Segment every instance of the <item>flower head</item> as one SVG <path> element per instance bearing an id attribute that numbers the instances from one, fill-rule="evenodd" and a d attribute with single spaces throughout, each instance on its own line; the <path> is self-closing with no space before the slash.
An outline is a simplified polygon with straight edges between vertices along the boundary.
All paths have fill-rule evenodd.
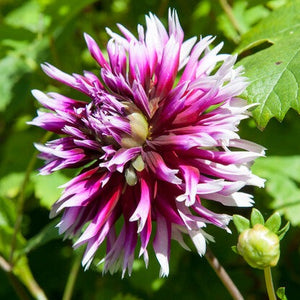
<path id="1" fill-rule="evenodd" d="M 43 175 L 65 168 L 81 168 L 80 173 L 65 185 L 61 198 L 54 204 L 51 213 L 52 218 L 63 212 L 58 231 L 68 237 L 80 235 L 73 247 L 87 244 L 82 264 L 89 267 L 99 247 L 106 241 L 106 254 L 104 258 L 104 271 L 114 272 L 119 269 L 130 274 L 138 241 L 140 245 L 139 253 L 148 265 L 148 249 L 152 246 L 161 267 L 161 276 L 169 274 L 170 239 L 177 240 L 185 249 L 189 249 L 183 240 L 186 235 L 190 236 L 199 254 L 204 255 L 206 248 L 206 240 L 214 239 L 203 230 L 208 223 L 228 230 L 229 215 L 215 213 L 204 206 L 203 199 L 218 202 L 226 206 L 252 206 L 252 196 L 239 190 L 246 185 L 263 186 L 263 180 L 252 174 L 248 165 L 257 157 L 263 155 L 263 148 L 251 142 L 241 139 L 237 133 L 237 125 L 248 116 L 246 102 L 237 97 L 247 86 L 246 79 L 241 76 L 242 68 L 233 68 L 237 56 L 219 54 L 222 44 L 210 49 L 214 37 L 192 38 L 183 42 L 184 34 L 175 11 L 169 10 L 168 31 L 154 14 L 146 15 L 146 31 L 139 24 L 137 38 L 122 25 L 118 25 L 122 35 L 107 30 L 111 38 L 107 45 L 108 58 L 105 57 L 94 40 L 85 33 L 85 38 L 89 51 L 100 67 L 100 76 L 90 73 L 68 75 L 48 63 L 42 66 L 47 75 L 87 95 L 92 99 L 89 103 L 72 99 L 57 93 L 45 94 L 34 89 L 33 95 L 50 112 L 42 112 L 30 123 L 63 136 L 42 145 L 36 145 L 46 163 L 39 171 Z M 116 221 L 123 223 L 119 232 L 116 228 Z"/>

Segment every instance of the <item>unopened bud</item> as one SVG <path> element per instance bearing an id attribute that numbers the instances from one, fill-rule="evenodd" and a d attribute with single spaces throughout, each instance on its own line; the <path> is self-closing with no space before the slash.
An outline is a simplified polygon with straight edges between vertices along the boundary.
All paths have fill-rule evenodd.
<path id="1" fill-rule="evenodd" d="M 256 224 L 251 228 L 244 230 L 240 235 L 238 239 L 237 249 L 239 253 L 246 261 L 249 265 L 255 268 L 262 269 L 269 267 L 275 267 L 279 259 L 280 253 L 279 237 L 273 232 L 261 224 Z"/>

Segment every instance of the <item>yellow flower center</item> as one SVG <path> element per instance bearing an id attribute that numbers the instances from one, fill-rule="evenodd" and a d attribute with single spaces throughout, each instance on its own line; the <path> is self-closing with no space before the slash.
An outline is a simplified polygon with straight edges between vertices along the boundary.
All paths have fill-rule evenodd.
<path id="1" fill-rule="evenodd" d="M 143 145 L 148 135 L 148 123 L 146 119 L 143 114 L 139 111 L 137 110 L 133 110 L 135 111 L 129 113 L 128 116 L 127 116 L 130 122 L 131 134 L 125 134 L 121 141 L 121 146 L 124 148 L 129 148 L 141 146 Z"/>

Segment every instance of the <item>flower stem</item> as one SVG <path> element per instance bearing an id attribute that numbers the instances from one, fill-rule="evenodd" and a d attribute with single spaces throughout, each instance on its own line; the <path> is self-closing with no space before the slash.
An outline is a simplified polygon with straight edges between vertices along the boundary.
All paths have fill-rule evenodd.
<path id="1" fill-rule="evenodd" d="M 221 6 L 228 18 L 230 22 L 238 34 L 241 35 L 242 33 L 242 31 L 234 15 L 231 7 L 228 3 L 227 0 L 219 0 L 219 2 Z"/>
<path id="2" fill-rule="evenodd" d="M 277 299 L 276 296 L 273 284 L 272 276 L 271 272 L 271 268 L 269 267 L 268 267 L 264 269 L 264 273 L 266 285 L 268 295 L 269 299 L 270 300 L 275 300 Z"/>
<path id="3" fill-rule="evenodd" d="M 73 292 L 73 291 L 77 277 L 80 267 L 81 257 L 80 255 L 76 255 L 76 256 L 71 269 L 69 275 L 66 286 L 64 292 L 62 300 L 71 300 L 71 299 Z"/>
<path id="4" fill-rule="evenodd" d="M 205 256 L 207 260 L 218 276 L 234 300 L 242 300 L 244 299 L 240 292 L 229 276 L 225 269 L 223 267 L 219 262 L 210 249 L 207 249 Z"/>

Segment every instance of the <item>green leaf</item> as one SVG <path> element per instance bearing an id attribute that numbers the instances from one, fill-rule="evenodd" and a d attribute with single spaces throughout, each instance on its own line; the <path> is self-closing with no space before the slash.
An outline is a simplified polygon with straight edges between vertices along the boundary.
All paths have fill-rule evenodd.
<path id="1" fill-rule="evenodd" d="M 284 300 L 288 300 L 288 299 L 285 294 L 285 287 L 281 287 L 277 289 L 276 294 L 279 298 L 279 299 Z"/>
<path id="2" fill-rule="evenodd" d="M 239 254 L 237 247 L 238 246 L 232 246 L 231 248 L 234 253 Z"/>
<path id="3" fill-rule="evenodd" d="M 264 220 L 263 216 L 258 209 L 254 208 L 253 207 L 251 214 L 251 219 L 250 217 L 252 227 L 256 224 L 260 224 L 264 225 Z"/>
<path id="4" fill-rule="evenodd" d="M 280 240 L 282 240 L 285 235 L 289 229 L 290 227 L 290 222 L 288 222 L 284 227 L 277 232 L 277 234 Z"/>
<path id="5" fill-rule="evenodd" d="M 4 177 L 11 173 L 20 173 L 25 171 L 34 151 L 33 142 L 38 140 L 40 138 L 40 134 L 35 130 L 27 130 L 25 131 L 17 132 L 13 132 L 6 140 L 5 144 L 1 145 L 2 149 L 1 150 L 0 173 L 0 177 Z"/>
<path id="6" fill-rule="evenodd" d="M 13 227 L 15 222 L 16 216 L 16 210 L 14 202 L 12 200 L 3 198 L 0 195 L 0 228 L 3 227 L 7 226 L 8 227 Z"/>
<path id="7" fill-rule="evenodd" d="M 275 233 L 277 233 L 281 225 L 281 217 L 279 213 L 277 212 L 276 212 L 270 216 L 267 220 L 265 224 L 265 228 L 266 227 Z"/>
<path id="8" fill-rule="evenodd" d="M 10 255 L 12 240 L 14 232 L 14 228 L 8 225 L 1 225 L 0 228 L 0 253 L 7 259 L 9 259 Z M 16 237 L 16 245 L 15 249 L 18 250 L 14 252 L 16 256 L 17 256 L 20 249 L 24 248 L 26 241 L 23 236 L 19 232 Z"/>
<path id="9" fill-rule="evenodd" d="M 16 207 L 15 202 L 10 199 L 5 198 L 0 196 L 0 254 L 4 256 L 8 260 L 10 256 L 12 240 L 14 233 L 14 228 L 16 220 Z M 16 237 L 16 242 L 15 249 L 18 251 L 15 251 L 15 256 L 19 255 L 19 250 L 23 248 L 26 243 L 25 239 L 19 231 Z"/>
<path id="10" fill-rule="evenodd" d="M 5 24 L 1 24 L 0 29 L 0 42 L 3 43 L 3 41 L 8 40 L 16 40 L 20 41 L 33 40 L 34 36 L 34 34 L 28 30 L 21 28 L 15 28 L 12 24 L 12 26 Z"/>
<path id="11" fill-rule="evenodd" d="M 0 111 L 4 111 L 7 106 L 10 102 L 13 96 L 13 89 L 14 85 L 18 82 L 22 75 L 29 70 L 28 66 L 23 62 L 21 58 L 13 55 L 3 58 L 0 62 L 0 96 L 1 94 L 0 103 Z"/>
<path id="12" fill-rule="evenodd" d="M 266 158 L 256 160 L 252 168 L 253 172 L 257 175 L 266 178 L 266 191 L 271 197 L 270 208 L 275 210 L 284 215 L 286 219 L 290 221 L 293 226 L 300 225 L 300 190 L 299 186 L 300 180 L 300 156 L 289 156 L 285 157 L 275 156 L 271 156 Z"/>
<path id="13" fill-rule="evenodd" d="M 232 12 L 240 32 L 237 32 L 237 29 L 233 26 L 232 21 L 230 21 L 226 13 L 219 15 L 217 19 L 218 23 L 218 28 L 223 31 L 224 35 L 228 38 L 232 40 L 237 43 L 240 38 L 239 34 L 247 32 L 250 29 L 252 25 L 256 23 L 260 20 L 265 17 L 269 14 L 269 10 L 262 5 L 257 5 L 254 7 L 249 7 L 249 3 L 246 1 L 234 1 L 232 5 Z"/>
<path id="14" fill-rule="evenodd" d="M 27 241 L 26 245 L 22 251 L 22 253 L 28 253 L 37 248 L 45 244 L 50 241 L 55 239 L 59 239 L 61 237 L 58 232 L 58 230 L 56 226 L 58 224 L 58 220 L 55 219 L 47 225 L 36 235 Z"/>
<path id="15" fill-rule="evenodd" d="M 47 299 L 43 291 L 38 285 L 31 271 L 28 260 L 26 256 L 21 256 L 17 261 L 13 268 L 13 272 L 15 276 L 17 276 L 20 281 L 21 282 L 25 285 L 30 292 L 34 299 Z"/>
<path id="16" fill-rule="evenodd" d="M 24 173 L 12 173 L 0 179 L 0 196 L 10 199 L 12 199 L 16 197 L 19 193 L 20 192 L 20 188 L 24 179 Z"/>
<path id="17" fill-rule="evenodd" d="M 250 228 L 250 221 L 244 217 L 239 215 L 233 215 L 233 221 L 239 233 L 243 232 L 245 230 Z"/>
<path id="18" fill-rule="evenodd" d="M 28 30 L 32 32 L 42 32 L 50 23 L 50 17 L 42 15 L 41 6 L 38 1 L 27 1 L 22 5 L 8 14 L 5 18 L 5 23 L 12 26 L 16 27 L 20 27 Z"/>
<path id="19" fill-rule="evenodd" d="M 41 206 L 46 207 L 44 208 L 50 209 L 54 202 L 58 200 L 61 194 L 62 189 L 58 187 L 62 185 L 68 181 L 68 178 L 62 174 L 58 172 L 56 172 L 46 176 L 37 175 L 32 178 L 34 185 L 35 195 L 40 201 Z"/>
<path id="20" fill-rule="evenodd" d="M 280 122 L 291 107 L 300 113 L 300 93 L 298 92 L 300 81 L 300 29 L 299 25 L 300 21 L 300 1 L 296 0 L 276 10 L 263 20 L 256 26 L 242 37 L 242 41 L 236 51 L 240 53 L 247 51 L 251 51 L 252 48 L 268 43 L 270 47 L 253 54 L 241 60 L 239 64 L 245 66 L 245 75 L 250 79 L 250 84 L 244 95 L 249 103 L 260 103 L 253 111 L 253 116 L 260 128 L 264 128 L 267 124 L 271 117 L 276 117 Z"/>
<path id="21" fill-rule="evenodd" d="M 67 0 L 52 0 L 48 1 L 45 1 L 44 6 L 44 13 L 47 15 L 51 16 L 52 20 L 51 24 L 52 30 L 59 32 L 63 29 L 59 26 L 64 26 L 78 14 L 79 14 L 82 9 L 96 1 L 97 0 L 75 0 L 71 1 Z"/>

